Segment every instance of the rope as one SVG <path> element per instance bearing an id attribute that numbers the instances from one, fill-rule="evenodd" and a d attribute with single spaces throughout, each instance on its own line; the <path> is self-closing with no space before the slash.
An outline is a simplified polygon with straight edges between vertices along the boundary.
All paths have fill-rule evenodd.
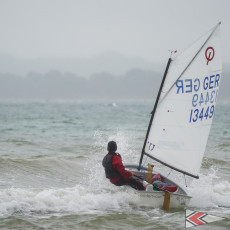
<path id="1" fill-rule="evenodd" d="M 168 178 L 171 173 L 172 171 L 172 169 L 171 169 L 168 174 L 167 176 Z"/>
<path id="2" fill-rule="evenodd" d="M 188 187 L 187 184 L 185 175 L 184 173 L 184 178 L 186 187 Z"/>

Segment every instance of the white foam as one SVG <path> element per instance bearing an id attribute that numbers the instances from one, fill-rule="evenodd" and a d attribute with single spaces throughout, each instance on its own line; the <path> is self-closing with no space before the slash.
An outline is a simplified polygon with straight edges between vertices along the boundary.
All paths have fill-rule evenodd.
<path id="1" fill-rule="evenodd" d="M 127 193 L 123 191 L 116 192 L 101 190 L 92 190 L 89 188 L 79 185 L 72 188 L 46 189 L 41 190 L 35 189 L 22 189 L 18 188 L 4 189 L 0 190 L 0 204 L 1 202 L 0 211 L 0 216 L 11 215 L 17 213 L 29 213 L 33 212 L 38 213 L 66 213 L 92 213 L 104 211 L 104 210 L 109 211 L 111 210 L 130 209 L 130 204 L 134 204 L 133 198 Z"/>
<path id="2" fill-rule="evenodd" d="M 230 207 L 230 183 L 226 181 L 221 179 L 220 177 L 216 176 L 217 170 L 211 167 L 211 171 L 208 175 L 204 175 L 200 174 L 200 179 L 196 180 L 193 180 L 189 189 L 190 192 L 193 198 L 191 200 L 189 205 L 195 207 L 200 207 L 204 208 L 213 207 L 223 206 L 226 207 Z"/>

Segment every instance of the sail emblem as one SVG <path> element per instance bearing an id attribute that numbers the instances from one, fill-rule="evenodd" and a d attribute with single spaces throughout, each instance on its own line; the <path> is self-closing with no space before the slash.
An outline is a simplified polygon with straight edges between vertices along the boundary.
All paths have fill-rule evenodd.
<path id="1" fill-rule="evenodd" d="M 205 56 L 207 60 L 207 66 L 209 62 L 210 61 L 214 58 L 215 52 L 213 47 L 208 47 L 205 52 Z"/>
<path id="2" fill-rule="evenodd" d="M 152 143 L 148 141 L 149 146 L 149 150 L 152 151 L 154 149 L 155 145 Z"/>

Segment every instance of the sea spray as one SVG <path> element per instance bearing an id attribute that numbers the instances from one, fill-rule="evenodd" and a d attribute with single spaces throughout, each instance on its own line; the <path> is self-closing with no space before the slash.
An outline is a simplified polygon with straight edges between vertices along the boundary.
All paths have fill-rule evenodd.
<path id="1" fill-rule="evenodd" d="M 68 188 L 46 189 L 21 189 L 17 188 L 5 189 L 0 190 L 0 204 L 1 202 L 0 211 L 0 216 L 6 216 L 18 214 L 27 214 L 38 213 L 42 214 L 69 213 L 76 214 L 91 213 L 95 213 L 112 210 L 127 209 L 131 209 L 130 204 L 134 204 L 133 198 L 130 197 L 126 192 L 122 191 L 114 191 L 111 189 L 96 189 L 98 190 L 79 185 L 74 186 L 76 187 Z"/>
<path id="2" fill-rule="evenodd" d="M 193 207 L 203 208 L 214 207 L 223 206 L 230 207 L 230 199 L 229 201 L 230 193 L 230 184 L 219 176 L 217 176 L 218 170 L 217 168 L 213 167 L 212 167 L 207 175 L 201 174 L 199 180 L 193 180 L 189 189 L 190 193 L 191 191 L 192 198 L 189 205 Z"/>

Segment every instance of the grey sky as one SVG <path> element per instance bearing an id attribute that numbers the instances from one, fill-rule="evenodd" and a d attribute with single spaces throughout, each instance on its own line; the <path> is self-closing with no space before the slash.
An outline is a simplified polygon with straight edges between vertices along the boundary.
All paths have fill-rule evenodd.
<path id="1" fill-rule="evenodd" d="M 152 62 L 164 62 L 168 57 L 168 49 L 183 49 L 221 20 L 222 22 L 222 46 L 223 62 L 229 62 L 230 15 L 229 17 L 230 0 L 195 0 L 191 1 L 181 0 L 163 0 L 159 1 L 151 0 L 0 0 L 0 53 L 9 54 L 19 57 L 25 58 L 46 57 L 89 57 L 110 51 L 114 51 L 129 56 L 138 56 Z"/>

